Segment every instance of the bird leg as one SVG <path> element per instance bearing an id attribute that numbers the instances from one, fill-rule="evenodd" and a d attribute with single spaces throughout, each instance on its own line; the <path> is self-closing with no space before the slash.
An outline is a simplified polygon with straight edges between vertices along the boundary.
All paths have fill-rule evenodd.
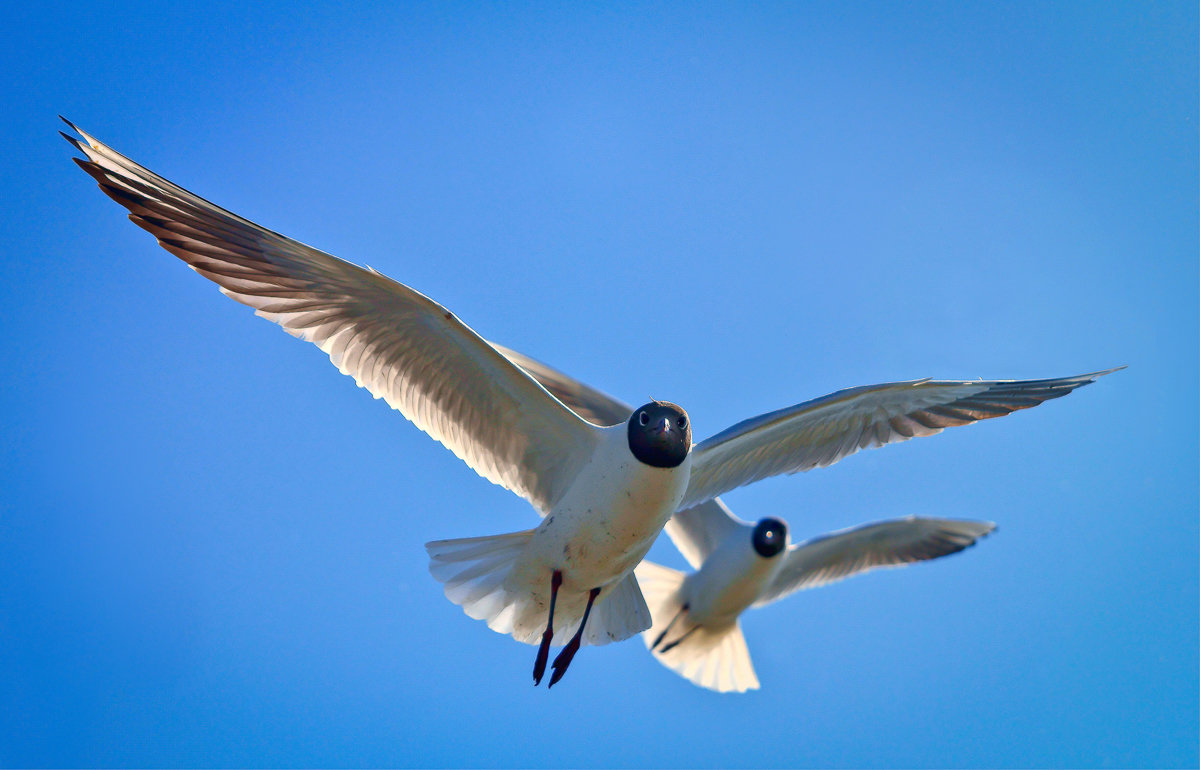
<path id="1" fill-rule="evenodd" d="M 558 590 L 562 582 L 562 572 L 556 570 L 552 574 L 548 624 L 541 641 L 535 661 L 533 675 L 535 686 L 539 685 L 544 673 L 547 661 L 549 648 L 554 635 L 553 630 L 553 619 L 556 599 Z"/>
<path id="2" fill-rule="evenodd" d="M 594 602 L 601 590 L 601 586 L 590 590 L 586 607 L 579 628 L 553 662 L 553 672 L 548 687 L 552 686 L 561 679 L 579 647 L 584 629 Z"/>
<path id="3" fill-rule="evenodd" d="M 663 640 L 676 622 L 689 608 L 687 604 L 683 604 L 664 630 L 658 635 L 651 646 L 651 650 L 654 650 Z"/>
<path id="4" fill-rule="evenodd" d="M 665 645 L 659 652 L 661 654 L 665 654 L 685 640 L 689 636 L 700 626 L 694 626 L 677 639 L 669 644 Z"/>

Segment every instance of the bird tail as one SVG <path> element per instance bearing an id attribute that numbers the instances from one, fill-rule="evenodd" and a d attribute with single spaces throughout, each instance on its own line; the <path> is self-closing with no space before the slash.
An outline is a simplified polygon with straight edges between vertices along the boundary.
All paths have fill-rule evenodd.
<path id="1" fill-rule="evenodd" d="M 685 578 L 684 573 L 644 560 L 636 569 L 636 575 L 650 609 L 654 625 L 642 635 L 644 642 L 661 664 L 701 687 L 721 692 L 742 692 L 760 687 L 755 673 L 739 622 L 715 628 L 705 626 L 695 627 L 684 608 L 681 589 Z"/>
<path id="2" fill-rule="evenodd" d="M 490 629 L 529 644 L 538 644 L 547 624 L 550 588 L 550 574 L 527 575 L 512 568 L 526 548 L 535 530 L 491 536 L 435 541 L 426 544 L 431 575 L 444 585 L 444 594 L 470 617 L 486 621 Z M 600 645 L 629 638 L 649 627 L 651 616 L 634 575 L 630 573 L 603 588 L 595 602 L 582 638 L 582 644 Z M 553 645 L 564 645 L 577 629 L 586 605 L 587 591 L 572 590 L 565 585 L 559 591 L 555 608 Z"/>

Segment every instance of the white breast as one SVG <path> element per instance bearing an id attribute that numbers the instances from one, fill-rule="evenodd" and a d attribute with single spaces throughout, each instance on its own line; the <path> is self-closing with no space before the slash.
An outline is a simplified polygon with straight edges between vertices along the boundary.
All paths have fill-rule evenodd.
<path id="1" fill-rule="evenodd" d="M 686 578 L 682 590 L 684 600 L 688 607 L 688 615 L 697 625 L 720 626 L 731 623 L 758 598 L 762 590 L 772 579 L 783 563 L 786 549 L 772 558 L 764 558 L 755 551 L 752 544 L 753 527 L 738 527 L 706 559 L 699 570 Z"/>
<path id="2" fill-rule="evenodd" d="M 536 572 L 547 576 L 557 569 L 563 572 L 564 587 L 582 590 L 609 584 L 629 572 L 641 561 L 666 522 L 676 509 L 686 489 L 691 465 L 691 456 L 676 468 L 655 468 L 639 462 L 629 451 L 626 424 L 607 428 L 601 445 L 564 496 L 538 527 L 525 557 L 515 570 L 535 579 Z"/>

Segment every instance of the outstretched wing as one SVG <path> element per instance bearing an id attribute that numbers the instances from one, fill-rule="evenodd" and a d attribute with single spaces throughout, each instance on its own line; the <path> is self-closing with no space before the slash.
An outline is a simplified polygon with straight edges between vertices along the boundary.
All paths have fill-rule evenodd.
<path id="1" fill-rule="evenodd" d="M 798 590 L 820 586 L 880 567 L 894 567 L 937 558 L 961 551 L 996 529 L 995 523 L 986 522 L 929 518 L 908 517 L 878 522 L 828 534 L 790 547 L 783 566 L 753 605 L 760 606 L 773 602 Z"/>
<path id="2" fill-rule="evenodd" d="M 680 507 L 689 507 L 746 484 L 776 475 L 795 473 L 829 465 L 860 450 L 939 433 L 942 429 L 1006 415 L 1064 395 L 1116 369 L 1057 379 L 989 381 L 943 381 L 921 380 L 852 388 L 743 421 L 695 446 L 689 485 Z"/>
<path id="3" fill-rule="evenodd" d="M 88 158 L 75 160 L 111 198 L 130 211 L 130 219 L 157 238 L 160 245 L 219 286 L 222 292 L 325 351 L 337 367 L 377 398 L 382 398 L 483 476 L 525 498 L 545 514 L 593 452 L 600 436 L 597 429 L 576 415 L 439 304 L 417 292 L 372 270 L 361 268 L 245 220 L 173 184 L 100 143 L 68 122 L 84 141 L 62 134 Z"/>

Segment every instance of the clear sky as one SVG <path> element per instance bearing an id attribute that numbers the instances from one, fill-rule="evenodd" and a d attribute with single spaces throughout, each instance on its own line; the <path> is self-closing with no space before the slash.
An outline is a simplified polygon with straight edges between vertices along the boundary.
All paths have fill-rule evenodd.
<path id="1" fill-rule="evenodd" d="M 6 13 L 0 92 L 7 189 L 0 244 L 0 765 L 136 766 L 1196 766 L 1198 759 L 1198 28 L 1196 3 L 1064 3 L 496 5 L 215 3 L 68 3 L 16 5 Z M 637 641 L 583 650 L 554 691 L 530 686 L 534 649 L 492 632 L 448 602 L 427 572 L 424 541 L 522 530 L 537 523 L 529 505 L 486 481 L 330 366 L 327 357 L 230 301 L 152 242 L 70 162 L 57 112 L 163 175 L 255 221 L 405 282 L 443 303 L 478 331 L 636 404 L 651 396 L 684 404 L 700 439 L 744 418 L 849 386 L 911 378 L 1041 378 L 1127 365 L 1128 369 L 1033 411 L 854 456 L 831 468 L 757 484 L 725 498 L 741 517 L 782 516 L 798 539 L 876 519 L 914 514 L 995 520 L 999 532 L 962 555 L 801 593 L 743 619 L 762 690 L 738 697 L 702 691 L 658 665 Z M 682 567 L 670 543 L 657 543 L 652 558 Z"/>

